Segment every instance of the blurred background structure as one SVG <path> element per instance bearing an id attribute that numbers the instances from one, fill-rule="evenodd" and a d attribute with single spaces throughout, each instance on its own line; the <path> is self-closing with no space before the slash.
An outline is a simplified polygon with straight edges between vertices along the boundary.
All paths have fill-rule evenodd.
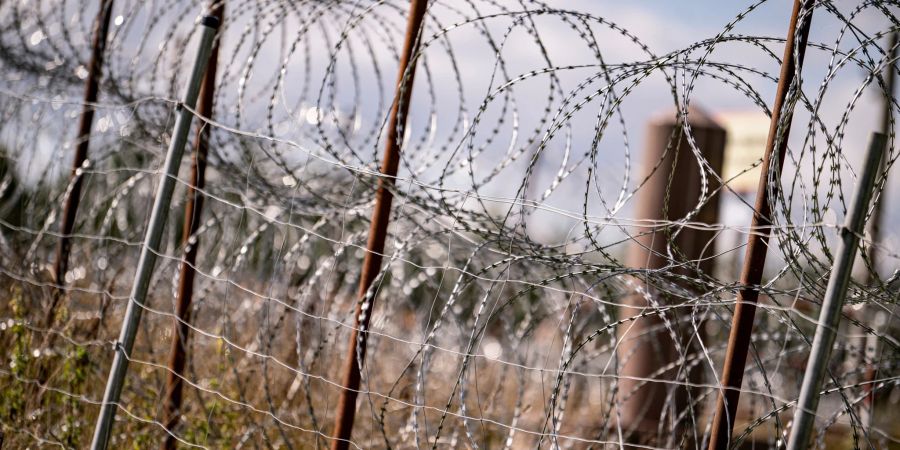
<path id="1" fill-rule="evenodd" d="M 885 133 L 884 157 L 875 176 L 853 272 L 819 402 L 810 448 L 900 448 L 900 209 L 889 207 L 900 198 L 894 86 L 899 6 L 889 1 L 858 2 L 763 0 L 752 2 L 474 1 L 255 1 L 26 0 L 0 3 L 0 388 L 0 448 L 90 447 L 106 392 L 110 420 L 107 447 L 214 448 L 782 448 L 787 442 L 821 308 L 871 135 Z M 158 249 L 146 245 L 152 206 L 165 179 L 175 186 Z M 747 293 L 758 296 L 749 332 L 741 332 L 747 362 L 738 361 L 732 330 L 737 305 L 748 306 Z M 179 116 L 192 120 L 175 177 L 164 172 Z M 141 251 L 153 257 L 145 301 L 132 295 Z M 120 337 L 129 307 L 141 312 L 132 349 Z M 108 396 L 115 354 L 125 362 L 122 395 Z M 207 67 L 196 79 L 196 103 L 183 96 L 199 56 Z M 202 52 L 205 15 L 220 19 L 206 53 Z M 754 239 L 763 250 L 761 259 L 744 256 Z M 760 282 L 746 283 L 746 271 L 758 271 Z"/>

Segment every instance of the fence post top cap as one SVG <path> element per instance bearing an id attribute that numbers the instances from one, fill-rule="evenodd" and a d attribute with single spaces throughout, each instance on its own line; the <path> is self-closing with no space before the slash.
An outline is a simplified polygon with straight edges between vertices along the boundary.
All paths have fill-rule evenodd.
<path id="1" fill-rule="evenodd" d="M 693 102 L 687 106 L 687 122 L 693 127 L 715 129 L 723 130 L 722 126 L 705 109 Z M 652 115 L 648 123 L 652 126 L 672 126 L 680 122 L 680 118 L 681 110 L 675 107 L 668 107 Z"/>
<path id="2" fill-rule="evenodd" d="M 220 19 L 212 15 L 204 15 L 201 20 L 201 25 L 216 29 L 220 26 Z"/>

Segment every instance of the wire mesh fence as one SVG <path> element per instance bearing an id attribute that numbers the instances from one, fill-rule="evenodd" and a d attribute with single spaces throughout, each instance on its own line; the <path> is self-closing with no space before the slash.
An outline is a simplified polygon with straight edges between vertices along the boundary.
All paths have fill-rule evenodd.
<path id="1" fill-rule="evenodd" d="M 0 3 L 0 385 L 0 446 L 84 448 L 91 444 L 116 353 L 127 360 L 123 391 L 113 401 L 110 447 L 384 448 L 778 448 L 786 445 L 818 318 L 871 133 L 887 135 L 853 275 L 819 402 L 811 447 L 892 449 L 900 445 L 900 347 L 897 316 L 900 276 L 897 195 L 894 80 L 896 66 L 897 3 L 807 1 L 742 4 L 637 5 L 526 1 L 247 1 L 25 0 Z M 182 97 L 201 47 L 205 14 L 220 18 L 196 104 Z M 158 187 L 167 180 L 175 185 L 158 251 L 144 242 Z M 166 177 L 165 163 L 179 115 L 194 116 L 180 172 Z M 735 305 L 749 303 L 756 296 L 744 338 L 747 364 L 734 362 Z M 743 122 L 727 125 L 723 110 L 750 111 L 770 141 L 741 142 Z M 155 255 L 145 299 L 135 299 L 132 289 L 142 251 Z M 129 305 L 143 312 L 132 349 L 120 339 Z M 356 412 L 344 434 L 334 431 L 347 409 Z M 379 249 L 375 232 L 379 219 L 387 229 Z M 746 247 L 755 240 L 762 259 Z M 359 385 L 347 384 L 355 368 Z"/>

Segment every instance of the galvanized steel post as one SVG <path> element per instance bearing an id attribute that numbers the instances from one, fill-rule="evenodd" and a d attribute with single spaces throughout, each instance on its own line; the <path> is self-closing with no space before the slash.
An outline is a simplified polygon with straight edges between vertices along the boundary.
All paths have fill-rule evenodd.
<path id="1" fill-rule="evenodd" d="M 185 249 L 180 271 L 173 323 L 173 328 L 165 394 L 163 404 L 162 423 L 170 431 L 177 425 L 181 412 L 183 385 L 182 375 L 184 371 L 186 355 L 185 344 L 191 331 L 189 326 L 196 264 L 199 244 L 199 236 L 195 236 L 201 224 L 202 210 L 204 197 L 201 193 L 205 184 L 206 161 L 209 144 L 210 127 L 204 124 L 197 128 L 191 171 L 191 178 L 187 189 L 183 223 L 182 242 Z M 215 40 L 213 44 L 201 89 L 197 113 L 200 117 L 208 118 L 212 117 L 219 48 L 219 41 Z M 224 0 L 212 0 L 209 14 L 222 23 L 224 19 Z M 160 446 L 162 450 L 174 450 L 176 446 L 176 438 L 170 434 L 166 434 Z"/>
<path id="2" fill-rule="evenodd" d="M 201 84 L 210 55 L 219 20 L 212 16 L 204 16 L 200 22 L 201 34 L 198 51 L 182 102 L 176 106 L 177 115 L 173 133 L 164 164 L 139 260 L 120 335 L 115 345 L 115 354 L 108 378 L 100 413 L 98 417 L 91 446 L 92 450 L 101 450 L 107 447 L 112 426 L 119 399 L 124 383 L 130 355 L 138 329 L 155 262 L 160 249 L 160 244 L 184 148 L 194 115 L 192 111 L 195 108 Z"/>
<path id="3" fill-rule="evenodd" d="M 858 180 L 856 188 L 847 212 L 844 225 L 839 228 L 839 245 L 834 260 L 804 376 L 788 443 L 787 450 L 805 450 L 814 428 L 816 412 L 820 397 L 820 391 L 840 322 L 842 309 L 851 277 L 851 273 L 858 247 L 859 238 L 864 233 L 866 215 L 886 142 L 886 137 L 879 133 L 873 133 Z"/>

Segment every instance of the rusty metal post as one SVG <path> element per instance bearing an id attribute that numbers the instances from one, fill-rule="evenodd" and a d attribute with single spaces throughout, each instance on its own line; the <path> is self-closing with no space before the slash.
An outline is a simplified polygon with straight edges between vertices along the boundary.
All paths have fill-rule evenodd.
<path id="1" fill-rule="evenodd" d="M 619 391 L 623 398 L 619 408 L 627 442 L 631 444 L 660 444 L 661 437 L 657 436 L 659 421 L 666 406 L 664 401 L 670 388 L 679 389 L 673 397 L 677 404 L 674 411 L 685 411 L 689 391 L 673 384 L 680 376 L 678 366 L 662 374 L 656 372 L 678 360 L 674 344 L 660 316 L 646 316 L 618 329 Z M 677 221 L 687 216 L 697 206 L 701 196 L 701 168 L 688 142 L 682 119 L 675 113 L 650 122 L 648 129 L 648 140 L 644 150 L 642 179 L 649 177 L 637 193 L 635 218 L 640 220 Z M 701 259 L 709 243 L 715 236 L 714 231 L 683 228 L 672 241 L 670 234 L 676 229 L 660 227 L 650 232 L 641 229 L 628 252 L 627 265 L 633 268 L 657 269 L 674 264 L 683 264 L 674 272 L 686 275 L 696 275 L 697 271 L 710 273 L 715 262 L 708 258 L 694 265 L 688 262 Z M 691 128 L 690 132 L 699 150 L 713 171 L 721 174 L 726 134 L 723 128 L 697 108 L 690 108 L 686 119 Z M 651 306 L 643 294 L 635 294 L 625 298 L 619 312 L 620 318 L 637 316 Z M 718 197 L 712 197 L 691 220 L 711 224 L 718 223 Z M 662 305 L 676 300 L 652 292 L 652 287 L 634 279 L 648 295 L 653 295 Z M 677 253 L 675 262 L 667 256 L 667 245 L 671 241 Z M 687 330 L 680 326 L 677 332 L 679 340 L 687 341 Z M 696 370 L 686 376 L 696 382 L 701 373 Z M 710 182 L 709 192 L 719 187 Z M 690 352 L 700 352 L 698 348 L 691 348 Z"/>
<path id="2" fill-rule="evenodd" d="M 336 450 L 348 450 L 355 417 L 360 378 L 360 368 L 364 363 L 366 351 L 367 333 L 358 331 L 367 329 L 372 315 L 372 306 L 365 314 L 362 310 L 362 302 L 371 285 L 380 271 L 392 201 L 390 189 L 394 184 L 399 164 L 400 144 L 407 119 L 414 78 L 416 61 L 414 57 L 419 45 L 419 37 L 427 7 L 427 0 L 411 0 L 406 33 L 398 70 L 397 93 L 389 115 L 386 143 L 371 222 L 365 258 L 360 276 L 358 296 L 359 300 L 355 313 L 355 324 L 350 334 L 344 366 L 343 389 L 340 396 L 336 413 L 331 449 Z M 370 305 L 374 306 L 374 296 Z M 361 355 L 358 361 L 357 352 Z"/>
<path id="3" fill-rule="evenodd" d="M 51 298 L 51 303 L 45 314 L 45 327 L 50 328 L 55 320 L 56 308 L 64 294 L 65 275 L 68 269 L 68 259 L 71 248 L 71 238 L 80 201 L 84 175 L 82 169 L 87 157 L 95 105 L 97 101 L 111 14 L 113 7 L 113 0 L 101 0 L 94 27 L 91 58 L 88 67 L 88 74 L 85 84 L 83 109 L 80 118 L 71 172 L 71 188 L 65 201 L 60 224 L 60 235 L 54 267 L 54 281 L 56 285 Z"/>
<path id="4" fill-rule="evenodd" d="M 772 111 L 769 133 L 761 168 L 761 173 L 740 282 L 741 287 L 737 296 L 724 363 L 714 419 L 712 425 L 709 446 L 709 450 L 726 450 L 730 444 L 754 322 L 755 310 L 768 249 L 767 245 L 771 226 L 769 194 L 777 189 L 777 184 L 769 187 L 768 178 L 779 179 L 786 153 L 793 110 L 784 110 L 789 89 L 795 80 L 795 75 L 801 71 L 810 27 L 813 1 L 809 0 L 795 0 L 789 26 L 775 101 Z M 810 17 L 798 23 L 802 11 L 808 11 Z M 773 166 L 773 158 L 778 162 Z"/>
<path id="5" fill-rule="evenodd" d="M 170 431 L 177 425 L 181 412 L 183 385 L 182 375 L 185 367 L 185 347 L 190 331 L 189 324 L 195 274 L 195 267 L 199 244 L 199 236 L 194 236 L 201 224 L 202 210 L 204 197 L 201 192 L 205 184 L 206 159 L 208 151 L 210 128 L 206 123 L 200 123 L 195 136 L 195 146 L 191 168 L 191 177 L 186 194 L 182 236 L 185 252 L 180 271 L 175 310 L 176 317 L 173 321 L 173 329 L 163 410 L 163 425 Z M 202 118 L 212 118 L 220 38 L 213 42 L 209 60 L 201 87 L 197 113 Z M 213 0 L 210 5 L 209 15 L 217 18 L 221 24 L 224 20 L 224 0 Z M 174 436 L 166 434 L 160 446 L 161 450 L 174 450 L 177 442 Z"/>

